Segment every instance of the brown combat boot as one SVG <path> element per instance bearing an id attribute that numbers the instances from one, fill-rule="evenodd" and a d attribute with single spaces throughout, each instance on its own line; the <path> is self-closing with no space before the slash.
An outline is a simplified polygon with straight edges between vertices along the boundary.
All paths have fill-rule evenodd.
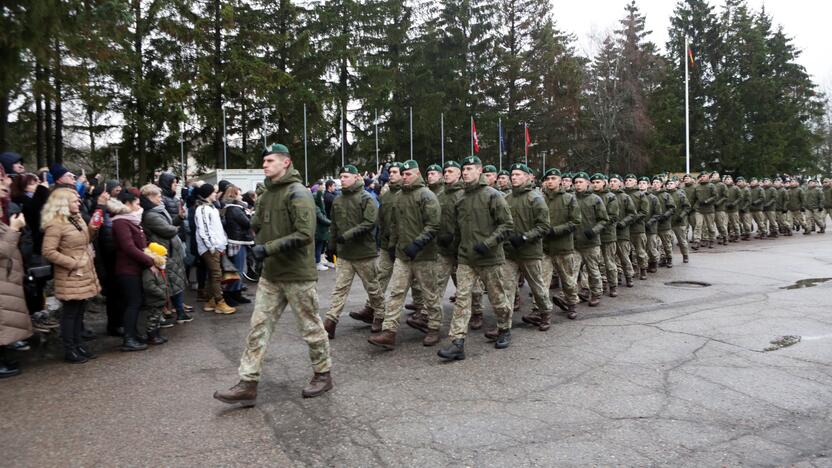
<path id="1" fill-rule="evenodd" d="M 567 314 L 567 318 L 571 320 L 572 320 L 576 319 L 577 315 L 576 308 L 575 310 L 575 305 L 569 305 L 568 307 Z"/>
<path id="2" fill-rule="evenodd" d="M 652 273 L 656 273 L 657 271 L 657 265 L 655 261 L 649 261 L 648 264 L 647 272 Z"/>
<path id="3" fill-rule="evenodd" d="M 539 316 L 539 321 L 537 325 L 539 331 L 545 331 L 549 330 L 551 317 L 549 312 L 541 312 Z"/>
<path id="4" fill-rule="evenodd" d="M 688 262 L 689 264 L 689 256 L 687 255 L 683 255 L 683 263 L 687 264 Z"/>
<path id="5" fill-rule="evenodd" d="M 319 396 L 333 388 L 333 383 L 330 372 L 325 372 L 323 373 L 315 373 L 309 383 L 302 391 L 302 398 L 311 398 Z"/>
<path id="6" fill-rule="evenodd" d="M 469 328 L 472 330 L 478 330 L 482 328 L 483 324 L 483 316 L 480 312 L 479 314 L 472 314 L 469 323 Z"/>
<path id="7" fill-rule="evenodd" d="M 640 273 L 639 278 L 641 280 L 646 280 L 647 278 L 647 269 L 641 268 L 639 269 Z"/>
<path id="8" fill-rule="evenodd" d="M 595 307 L 599 305 L 600 305 L 600 297 L 598 296 L 593 296 L 595 295 L 591 296 L 588 302 L 588 306 L 591 307 Z"/>
<path id="9" fill-rule="evenodd" d="M 337 324 L 338 323 L 334 321 L 329 318 L 326 318 L 323 324 L 326 331 L 329 339 L 331 340 L 335 338 L 335 331 Z"/>
<path id="10" fill-rule="evenodd" d="M 368 343 L 390 350 L 394 349 L 396 344 L 396 333 L 390 330 L 384 330 L 379 333 L 372 335 L 368 338 Z"/>
<path id="11" fill-rule="evenodd" d="M 690 243 L 690 248 L 695 251 L 699 249 L 700 248 L 700 244 L 698 241 L 694 241 Z"/>
<path id="12" fill-rule="evenodd" d="M 215 313 L 220 314 L 228 315 L 236 313 L 236 308 L 230 306 L 223 300 L 219 300 L 216 304 L 214 311 Z"/>
<path id="13" fill-rule="evenodd" d="M 541 314 L 537 312 L 533 311 L 528 314 L 521 316 L 521 320 L 525 323 L 536 326 L 539 326 L 541 319 Z"/>
<path id="14" fill-rule="evenodd" d="M 634 286 L 633 283 L 633 279 L 632 277 L 628 277 L 626 278 L 625 279 L 625 283 L 626 287 L 631 288 Z"/>
<path id="15" fill-rule="evenodd" d="M 427 320 L 421 315 L 414 314 L 414 315 L 407 318 L 406 321 L 407 325 L 424 333 L 428 333 L 429 331 L 428 327 Z"/>
<path id="16" fill-rule="evenodd" d="M 672 257 L 668 257 L 666 261 L 666 268 L 672 268 L 673 266 L 673 264 Z"/>
<path id="17" fill-rule="evenodd" d="M 244 407 L 253 407 L 256 402 L 258 381 L 245 381 L 241 380 L 237 384 L 226 391 L 216 391 L 213 395 L 214 398 L 222 402 L 229 404 L 239 404 Z"/>
<path id="18" fill-rule="evenodd" d="M 358 311 L 349 312 L 349 316 L 354 319 L 368 324 L 372 324 L 374 317 L 374 312 L 369 306 L 365 306 L 362 310 Z"/>
<path id="19" fill-rule="evenodd" d="M 611 286 L 609 289 L 609 296 L 612 297 L 618 297 L 617 288 L 616 286 Z"/>
<path id="20" fill-rule="evenodd" d="M 434 330 L 435 329 L 428 329 L 427 333 L 423 339 L 422 345 L 427 347 L 434 346 L 441 342 L 440 334 L 438 329 Z"/>
<path id="21" fill-rule="evenodd" d="M 417 311 L 421 310 L 421 307 L 415 304 L 412 303 L 404 305 L 405 309 L 413 311 Z"/>
<path id="22" fill-rule="evenodd" d="M 562 310 L 562 311 L 567 312 L 570 310 L 570 305 L 561 297 L 556 295 L 552 297 L 553 304 Z"/>
<path id="23" fill-rule="evenodd" d="M 497 328 L 489 330 L 484 333 L 484 337 L 490 341 L 494 341 L 495 340 L 499 337 L 500 332 L 501 331 Z"/>
<path id="24" fill-rule="evenodd" d="M 378 333 L 382 331 L 382 328 L 384 320 L 383 318 L 374 318 L 371 327 L 371 333 Z"/>

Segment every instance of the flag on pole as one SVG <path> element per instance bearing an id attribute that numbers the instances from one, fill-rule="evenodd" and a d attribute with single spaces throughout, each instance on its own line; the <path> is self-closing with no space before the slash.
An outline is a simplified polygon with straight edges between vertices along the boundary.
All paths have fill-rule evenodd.
<path id="1" fill-rule="evenodd" d="M 525 148 L 526 154 L 528 154 L 528 150 L 531 144 L 530 133 L 527 124 L 525 126 Z"/>
<path id="2" fill-rule="evenodd" d="M 688 56 L 690 63 L 691 66 L 695 66 L 695 59 L 694 54 L 692 48 L 689 47 L 688 50 Z"/>
<path id="3" fill-rule="evenodd" d="M 478 154 L 478 153 L 480 149 L 478 141 L 478 135 L 475 124 L 475 123 L 472 117 L 471 124 L 471 128 L 473 145 L 474 153 Z"/>
<path id="4" fill-rule="evenodd" d="M 501 119 L 499 123 L 498 122 L 499 128 L 499 147 L 502 154 L 507 154 L 506 145 L 506 141 L 503 126 L 502 128 Z"/>

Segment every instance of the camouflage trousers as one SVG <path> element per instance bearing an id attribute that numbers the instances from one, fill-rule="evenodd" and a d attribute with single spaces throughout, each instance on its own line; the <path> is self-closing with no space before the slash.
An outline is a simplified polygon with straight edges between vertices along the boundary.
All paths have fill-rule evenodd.
<path id="1" fill-rule="evenodd" d="M 379 289 L 383 298 L 386 294 L 392 273 L 393 267 L 393 262 L 390 257 L 388 252 L 383 249 L 379 252 L 379 256 L 377 259 L 377 274 Z M 365 303 L 365 308 L 372 308 L 369 298 Z"/>
<path id="2" fill-rule="evenodd" d="M 758 234 L 764 234 L 768 232 L 766 227 L 766 223 L 767 219 L 764 211 L 752 211 L 751 214 L 757 229 Z"/>
<path id="3" fill-rule="evenodd" d="M 679 247 L 682 255 L 686 256 L 689 255 L 689 245 L 687 237 L 687 223 L 679 225 L 673 225 L 672 230 L 676 238 L 677 244 Z"/>
<path id="4" fill-rule="evenodd" d="M 728 212 L 727 217 L 728 233 L 731 235 L 738 236 L 742 234 L 742 229 L 740 219 L 740 214 L 737 212 Z"/>
<path id="5" fill-rule="evenodd" d="M 240 379 L 246 381 L 260 381 L 262 365 L 272 333 L 277 322 L 289 304 L 296 317 L 299 332 L 308 345 L 310 359 L 315 373 L 329 372 L 331 365 L 329 340 L 318 312 L 318 298 L 315 281 L 289 282 L 273 282 L 261 277 L 258 286 L 249 331 L 246 341 L 246 347 L 242 356 L 239 371 Z"/>
<path id="6" fill-rule="evenodd" d="M 578 250 L 586 275 L 586 280 L 582 282 L 581 287 L 588 288 L 593 297 L 600 297 L 603 293 L 603 284 L 601 274 L 601 270 L 603 262 L 603 258 L 600 246 L 594 246 Z"/>
<path id="7" fill-rule="evenodd" d="M 145 316 L 146 322 L 146 330 L 148 333 L 159 329 L 161 323 L 163 319 L 164 307 L 160 306 L 156 307 L 142 307 L 141 313 Z"/>
<path id="8" fill-rule="evenodd" d="M 630 259 L 632 251 L 632 245 L 630 240 L 620 239 L 617 242 L 617 262 L 620 267 L 621 271 L 626 279 L 632 279 L 634 274 L 633 264 Z"/>
<path id="9" fill-rule="evenodd" d="M 806 225 L 803 212 L 799 210 L 795 210 L 790 212 L 790 221 L 787 225 L 790 230 L 793 226 L 797 226 L 802 229 L 804 229 Z"/>
<path id="10" fill-rule="evenodd" d="M 450 340 L 464 339 L 467 335 L 471 312 L 471 292 L 477 279 L 482 281 L 495 314 L 498 328 L 504 330 L 510 329 L 513 309 L 511 304 L 507 304 L 505 286 L 516 289 L 516 283 L 508 284 L 504 281 L 502 265 L 497 265 L 481 267 L 459 264 L 457 270 L 457 297 L 454 307 L 449 334 Z"/>
<path id="11" fill-rule="evenodd" d="M 697 213 L 693 211 L 689 213 L 687 221 L 686 238 L 688 240 L 692 240 L 695 229 L 696 231 L 697 221 Z"/>
<path id="12" fill-rule="evenodd" d="M 813 210 L 809 209 L 806 214 L 806 223 L 808 229 L 813 229 L 817 228 L 818 230 L 822 229 L 825 230 L 825 221 L 826 215 L 825 210 L 819 209 Z"/>
<path id="13" fill-rule="evenodd" d="M 552 257 L 549 255 L 544 253 L 543 259 L 541 261 L 541 272 L 542 282 L 548 297 L 548 292 L 551 286 L 554 270 L 555 268 Z M 536 302 L 533 302 L 531 308 L 532 312 L 539 312 L 540 310 L 538 307 Z"/>
<path id="14" fill-rule="evenodd" d="M 452 280 L 455 286 L 457 283 L 456 278 L 457 262 L 456 258 L 439 254 L 437 257 L 437 272 L 438 286 L 437 293 L 440 303 L 444 297 L 449 282 Z M 480 281 L 477 281 L 472 291 L 472 314 L 477 315 L 481 315 L 483 311 L 482 304 L 482 286 Z"/>
<path id="15" fill-rule="evenodd" d="M 715 213 L 700 213 L 698 212 L 695 214 L 696 218 L 696 223 L 693 236 L 693 242 L 697 243 L 704 240 L 708 241 L 712 241 L 716 240 L 717 232 L 717 228 L 715 222 Z"/>
<path id="16" fill-rule="evenodd" d="M 774 211 L 765 211 L 766 217 L 768 224 L 768 232 L 770 235 L 775 234 L 779 231 L 780 223 L 782 220 L 778 222 L 778 212 Z"/>
<path id="17" fill-rule="evenodd" d="M 396 259 L 393 267 L 393 271 L 390 282 L 390 291 L 382 330 L 387 331 L 397 332 L 399 327 L 403 308 L 405 304 L 406 295 L 414 280 L 418 281 L 421 286 L 424 300 L 423 311 L 427 314 L 429 328 L 435 330 L 440 328 L 442 320 L 442 312 L 441 303 L 438 293 L 437 270 L 435 261 L 423 261 L 415 262 L 407 260 Z"/>
<path id="18" fill-rule="evenodd" d="M 751 212 L 740 213 L 740 223 L 743 235 L 750 235 L 753 231 L 753 218 Z"/>
<path id="19" fill-rule="evenodd" d="M 658 236 L 660 243 L 660 258 L 671 259 L 672 255 L 674 235 L 672 230 L 658 231 Z"/>
<path id="20" fill-rule="evenodd" d="M 726 211 L 722 210 L 723 211 L 716 211 L 715 216 L 715 222 L 718 233 L 720 237 L 726 237 L 728 233 L 728 217 Z"/>
<path id="21" fill-rule="evenodd" d="M 376 258 L 372 258 L 353 261 L 339 258 L 336 267 L 336 274 L 335 285 L 331 297 L 331 305 L 325 316 L 337 323 L 342 313 L 355 276 L 359 277 L 369 297 L 368 301 L 371 308 L 374 312 L 374 317 L 381 319 L 385 316 L 384 295 L 378 283 L 378 266 Z"/>
<path id="22" fill-rule="evenodd" d="M 635 253 L 635 258 L 637 265 L 640 269 L 646 269 L 648 265 L 647 242 L 647 237 L 646 233 L 631 233 L 630 234 L 632 246 Z"/>
<path id="23" fill-rule="evenodd" d="M 551 256 L 553 266 L 557 273 L 561 283 L 561 291 L 564 301 L 569 304 L 574 305 L 579 304 L 578 289 L 578 280 L 581 263 L 581 255 L 574 251 L 567 253 L 560 253 Z"/>
<path id="24" fill-rule="evenodd" d="M 652 263 L 657 262 L 659 258 L 659 247 L 660 241 L 658 233 L 650 233 L 646 235 L 648 240 L 647 245 L 647 249 L 648 261 Z"/>
<path id="25" fill-rule="evenodd" d="M 617 242 L 615 241 L 602 243 L 601 249 L 602 253 L 604 268 L 601 268 L 601 272 L 602 281 L 608 283 L 612 287 L 616 287 L 618 283 L 618 267 L 616 262 L 617 260 Z"/>
<path id="26" fill-rule="evenodd" d="M 523 260 L 513 260 L 507 259 L 503 265 L 503 277 L 505 288 L 505 293 L 507 305 L 513 308 L 514 301 L 519 289 L 517 285 L 521 274 L 526 281 L 533 295 L 535 306 L 534 310 L 543 311 L 551 311 L 552 305 L 548 290 L 551 279 L 551 271 L 549 271 L 549 282 L 544 283 L 543 269 L 542 266 L 543 262 L 541 259 Z"/>

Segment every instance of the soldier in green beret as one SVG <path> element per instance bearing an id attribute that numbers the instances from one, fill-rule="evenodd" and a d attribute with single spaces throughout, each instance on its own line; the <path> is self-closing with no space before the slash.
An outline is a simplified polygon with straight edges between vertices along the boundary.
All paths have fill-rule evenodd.
<path id="1" fill-rule="evenodd" d="M 573 174 L 568 172 L 564 173 L 561 179 L 561 190 L 567 192 L 574 193 L 573 180 Z"/>
<path id="2" fill-rule="evenodd" d="M 824 197 L 822 190 L 818 187 L 816 179 L 812 178 L 807 183 L 808 186 L 805 193 L 804 208 L 806 211 L 806 227 L 809 231 L 807 232 L 813 232 L 817 228 L 819 234 L 825 233 L 825 215 L 823 211 Z"/>
<path id="3" fill-rule="evenodd" d="M 486 179 L 488 186 L 495 188 L 497 188 L 496 184 L 497 178 L 497 168 L 493 165 L 485 165 L 483 168 L 483 173 Z"/>
<path id="4" fill-rule="evenodd" d="M 767 238 L 766 217 L 764 210 L 766 199 L 765 189 L 760 184 L 758 179 L 755 177 L 750 180 L 750 209 L 751 215 L 757 227 L 756 229 L 757 233 L 754 239 L 760 239 Z"/>
<path id="5" fill-rule="evenodd" d="M 607 178 L 604 174 L 596 173 L 591 176 L 590 179 L 594 193 L 600 197 L 604 202 L 609 220 L 607 225 L 601 233 L 601 249 L 605 267 L 601 269 L 602 280 L 611 297 L 617 297 L 617 285 L 619 284 L 617 260 L 617 225 L 621 217 L 621 208 L 618 198 L 608 187 L 607 182 Z"/>
<path id="6" fill-rule="evenodd" d="M 800 186 L 799 181 L 795 178 L 789 182 L 788 197 L 788 209 L 790 214 L 790 218 L 786 224 L 790 236 L 794 230 L 802 229 L 805 236 L 811 234 L 804 219 L 805 207 L 805 192 Z"/>
<path id="7" fill-rule="evenodd" d="M 696 186 L 696 182 L 690 174 L 686 174 L 682 177 L 681 184 L 677 187 L 681 190 L 684 190 L 687 200 L 690 205 L 689 215 L 687 221 L 687 239 L 690 240 L 696 227 L 696 213 L 694 209 L 693 200 L 694 193 Z"/>
<path id="8" fill-rule="evenodd" d="M 498 171 L 497 182 L 497 189 L 503 193 L 504 195 L 508 195 L 512 190 L 512 183 L 511 183 L 509 171 L 505 170 Z"/>
<path id="9" fill-rule="evenodd" d="M 740 216 L 739 211 L 742 200 L 742 190 L 735 184 L 732 176 L 726 175 L 723 179 L 723 183 L 725 187 L 725 201 L 724 206 L 727 219 L 727 232 L 728 242 L 735 242 L 739 241 L 741 233 Z M 724 241 L 722 245 L 727 245 Z"/>
<path id="10" fill-rule="evenodd" d="M 619 206 L 619 216 L 620 218 L 616 224 L 617 263 L 621 265 L 621 270 L 624 276 L 625 284 L 628 287 L 633 287 L 633 281 L 634 269 L 630 257 L 633 250 L 631 240 L 630 227 L 635 221 L 637 217 L 637 211 L 632 198 L 623 190 L 623 178 L 617 174 L 611 174 L 609 180 L 609 186 L 611 191 L 617 197 Z"/>
<path id="11" fill-rule="evenodd" d="M 792 218 L 789 210 L 790 194 L 788 186 L 790 179 L 781 177 L 776 177 L 773 182 L 773 186 L 775 190 L 775 206 L 778 228 L 778 233 L 787 236 L 792 236 Z"/>
<path id="12" fill-rule="evenodd" d="M 782 216 L 783 207 L 777 207 L 781 199 L 780 195 L 781 191 L 777 187 L 772 184 L 772 180 L 766 177 L 763 181 L 763 186 L 766 195 L 764 209 L 768 223 L 768 237 L 777 238 L 780 230 L 780 225 L 778 218 Z M 779 180 L 777 184 L 782 184 Z"/>
<path id="13" fill-rule="evenodd" d="M 601 250 L 601 234 L 609 223 L 609 220 L 604 201 L 590 190 L 589 177 L 585 172 L 580 172 L 573 175 L 574 179 L 575 191 L 581 211 L 581 224 L 575 235 L 575 246 L 581 256 L 588 280 L 589 294 L 586 298 L 590 307 L 598 306 L 604 290 L 601 272 L 603 257 Z"/>
<path id="14" fill-rule="evenodd" d="M 679 179 L 674 177 L 666 182 L 666 191 L 672 196 L 676 210 L 671 220 L 671 226 L 683 258 L 683 263 L 689 263 L 689 248 L 687 236 L 687 229 L 689 214 L 692 210 L 685 191 L 678 188 Z"/>
<path id="15" fill-rule="evenodd" d="M 339 177 L 341 182 L 341 193 L 332 203 L 330 233 L 335 242 L 338 259 L 336 266 L 336 279 L 324 325 L 330 339 L 335 339 L 335 330 L 348 297 L 355 275 L 359 277 L 367 293 L 374 320 L 383 320 L 385 314 L 384 295 L 378 283 L 378 254 L 375 238 L 375 229 L 377 224 L 378 210 L 374 199 L 364 188 L 363 177 L 355 166 L 349 164 L 342 169 Z"/>
<path id="16" fill-rule="evenodd" d="M 646 224 L 651 212 L 650 202 L 645 193 L 639 189 L 637 177 L 633 174 L 626 174 L 625 181 L 626 193 L 630 196 L 636 209 L 636 217 L 630 228 L 630 238 L 638 265 L 639 273 L 639 279 L 646 280 L 647 276 L 648 260 L 647 245 Z"/>
<path id="17" fill-rule="evenodd" d="M 827 177 L 823 179 L 824 208 L 826 215 L 832 217 L 832 178 Z M 826 221 L 826 217 L 824 217 L 824 224 Z"/>
<path id="18" fill-rule="evenodd" d="M 711 182 L 716 188 L 717 197 L 714 203 L 715 215 L 715 223 L 718 233 L 717 241 L 723 245 L 727 245 L 728 241 L 728 219 L 726 210 L 727 190 L 726 184 L 721 180 L 720 175 L 717 171 L 711 172 Z"/>
<path id="19" fill-rule="evenodd" d="M 639 189 L 644 193 L 648 200 L 650 206 L 650 210 L 645 227 L 647 237 L 648 273 L 656 273 L 660 255 L 660 239 L 658 233 L 658 226 L 662 212 L 659 199 L 651 189 L 651 178 L 644 176 L 639 179 Z M 657 177 L 653 178 L 660 186 L 662 181 Z"/>
<path id="20" fill-rule="evenodd" d="M 711 182 L 708 174 L 704 172 L 699 174 L 698 183 L 693 192 L 693 198 L 689 199 L 696 213 L 696 220 L 691 247 L 694 250 L 698 250 L 700 245 L 713 248 L 713 244 L 717 234 L 717 230 L 715 222 L 715 203 L 718 197 L 716 188 Z"/>
<path id="21" fill-rule="evenodd" d="M 666 191 L 662 178 L 657 177 L 653 179 L 653 194 L 657 197 L 659 204 L 657 227 L 657 233 L 661 246 L 659 265 L 672 268 L 673 231 L 672 230 L 672 219 L 676 212 L 676 205 L 672 195 Z"/>
<path id="22" fill-rule="evenodd" d="M 748 186 L 748 182 L 741 176 L 736 177 L 736 185 L 740 190 L 739 213 L 741 234 L 740 235 L 742 240 L 746 241 L 750 241 L 750 236 L 753 230 L 753 220 L 751 212 L 751 192 Z"/>
<path id="23" fill-rule="evenodd" d="M 444 185 L 443 174 L 443 168 L 437 164 L 433 164 L 428 166 L 427 171 L 427 180 L 428 188 L 438 197 L 443 189 Z"/>

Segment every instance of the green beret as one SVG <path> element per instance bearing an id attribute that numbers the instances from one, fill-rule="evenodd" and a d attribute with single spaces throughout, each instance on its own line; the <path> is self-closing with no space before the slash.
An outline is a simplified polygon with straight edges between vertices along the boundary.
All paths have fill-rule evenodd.
<path id="1" fill-rule="evenodd" d="M 638 182 L 642 182 L 642 181 L 650 183 L 651 182 L 650 178 L 646 177 L 647 176 L 643 176 L 638 178 Z"/>
<path id="2" fill-rule="evenodd" d="M 351 165 L 345 165 L 340 171 L 340 173 L 359 174 L 358 170 L 355 166 Z"/>
<path id="3" fill-rule="evenodd" d="M 528 174 L 533 174 L 533 172 L 531 168 L 525 164 L 523 163 L 514 163 L 510 168 L 511 171 L 518 170 L 524 172 Z M 508 171 L 502 171 L 505 172 L 508 174 Z"/>
<path id="4" fill-rule="evenodd" d="M 631 173 L 629 173 L 625 175 L 625 180 L 630 179 L 638 180 L 638 178 L 635 174 Z"/>
<path id="5" fill-rule="evenodd" d="M 562 175 L 560 170 L 556 168 L 551 168 L 547 170 L 546 170 L 544 174 L 544 178 L 551 176 L 554 176 L 561 177 Z"/>
<path id="6" fill-rule="evenodd" d="M 476 156 L 469 156 L 465 158 L 464 157 L 462 164 L 462 166 L 469 165 L 482 165 L 481 159 Z"/>
<path id="7" fill-rule="evenodd" d="M 486 173 L 495 173 L 497 172 L 497 168 L 493 165 L 486 165 L 485 167 L 484 165 L 483 172 Z"/>
<path id="8" fill-rule="evenodd" d="M 451 160 L 444 162 L 444 169 L 446 169 L 450 167 L 459 168 L 461 168 L 460 164 L 455 161 Z"/>
<path id="9" fill-rule="evenodd" d="M 409 160 L 407 161 L 406 161 L 402 164 L 401 169 L 404 170 L 419 169 L 419 166 L 417 161 L 413 160 Z"/>
<path id="10" fill-rule="evenodd" d="M 715 175 L 719 175 L 719 172 L 717 171 L 713 171 L 709 174 L 712 176 Z"/>
<path id="11" fill-rule="evenodd" d="M 434 171 L 437 172 L 443 172 L 442 167 L 437 164 L 432 164 L 428 166 L 427 171 L 428 172 Z"/>
<path id="12" fill-rule="evenodd" d="M 700 178 L 704 176 L 707 176 L 710 175 L 706 172 L 703 171 L 698 174 L 697 178 Z"/>
<path id="13" fill-rule="evenodd" d="M 662 177 L 660 175 L 656 175 L 652 177 L 653 178 L 649 180 L 651 181 L 649 182 L 658 181 L 662 182 Z"/>
<path id="14" fill-rule="evenodd" d="M 505 170 L 501 170 L 498 172 L 498 176 L 510 176 L 510 175 L 509 171 Z"/>
<path id="15" fill-rule="evenodd" d="M 757 177 L 752 177 L 750 180 L 751 182 L 758 181 L 759 181 Z"/>
<path id="16" fill-rule="evenodd" d="M 742 176 L 738 176 L 736 179 L 736 181 L 743 181 L 746 179 Z"/>
<path id="17" fill-rule="evenodd" d="M 673 176 L 668 180 L 671 181 L 676 182 L 680 180 L 678 176 Z"/>
<path id="18" fill-rule="evenodd" d="M 393 162 L 389 165 L 388 169 L 395 168 L 399 169 L 400 172 L 402 169 L 402 163 L 398 162 Z"/>
<path id="19" fill-rule="evenodd" d="M 266 147 L 264 151 L 264 156 L 267 155 L 277 153 L 289 154 L 289 150 L 285 145 L 281 144 L 273 144 Z"/>
<path id="20" fill-rule="evenodd" d="M 588 180 L 589 180 L 589 175 L 585 172 L 578 172 L 572 175 L 572 179 L 578 179 L 582 178 Z"/>
<path id="21" fill-rule="evenodd" d="M 619 174 L 613 173 L 611 175 L 610 173 L 608 180 L 614 179 L 623 180 L 621 176 Z"/>
<path id="22" fill-rule="evenodd" d="M 763 177 L 763 182 L 767 181 L 771 182 L 771 178 L 767 177 L 765 177 L 764 179 Z"/>
<path id="23" fill-rule="evenodd" d="M 595 173 L 590 177 L 590 181 L 601 180 L 608 181 L 607 176 L 601 173 Z"/>
<path id="24" fill-rule="evenodd" d="M 571 180 L 573 175 L 571 172 L 567 172 L 562 174 L 562 178 L 566 179 L 567 178 Z"/>

